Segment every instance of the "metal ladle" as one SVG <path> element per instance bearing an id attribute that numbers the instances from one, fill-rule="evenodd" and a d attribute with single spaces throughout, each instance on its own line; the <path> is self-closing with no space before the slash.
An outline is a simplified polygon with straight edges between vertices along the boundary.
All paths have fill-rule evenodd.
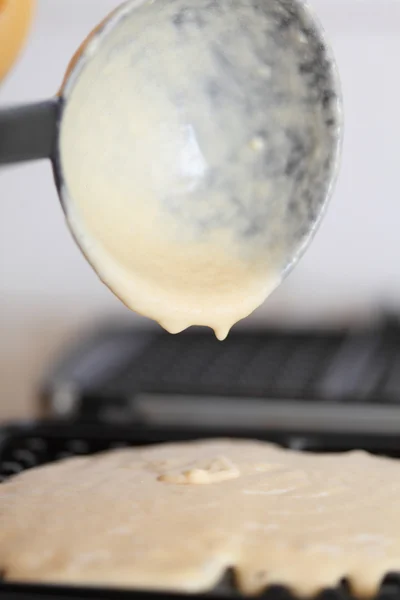
<path id="1" fill-rule="evenodd" d="M 203 169 L 195 174 L 195 186 L 186 185 L 184 194 L 174 199 L 174 209 L 183 226 L 189 217 L 201 232 L 227 220 L 243 239 L 261 240 L 264 248 L 284 247 L 280 269 L 284 277 L 297 261 L 311 240 L 324 212 L 337 175 L 342 135 L 342 108 L 339 82 L 334 61 L 323 31 L 306 3 L 300 0 L 129 0 L 116 10 L 91 33 L 71 62 L 60 92 L 56 98 L 37 104 L 0 110 L 0 165 L 47 158 L 52 162 L 57 189 L 68 221 L 68 205 L 74 202 L 60 151 L 60 135 L 71 96 L 101 49 L 119 29 L 124 40 L 124 28 L 135 20 L 138 24 L 138 35 L 146 35 L 152 43 L 145 52 L 132 55 L 127 80 L 135 82 L 135 61 L 164 61 L 165 71 L 178 52 L 184 65 L 166 92 L 163 80 L 152 82 L 169 95 L 174 125 L 169 128 L 169 136 L 180 135 L 184 127 L 201 147 Z M 213 191 L 219 186 L 221 193 L 231 194 L 229 218 L 219 207 L 203 205 L 200 212 L 196 194 L 199 187 Z M 186 170 L 187 157 L 181 155 L 170 157 L 178 172 Z M 165 147 L 154 148 L 154 170 L 170 150 Z M 217 161 L 211 150 L 218 145 L 222 150 Z M 146 85 L 146 80 L 137 83 L 139 89 Z M 191 109 L 196 96 L 196 113 Z M 208 138 L 202 146 L 206 127 Z M 133 115 L 126 114 L 127 123 Z"/>

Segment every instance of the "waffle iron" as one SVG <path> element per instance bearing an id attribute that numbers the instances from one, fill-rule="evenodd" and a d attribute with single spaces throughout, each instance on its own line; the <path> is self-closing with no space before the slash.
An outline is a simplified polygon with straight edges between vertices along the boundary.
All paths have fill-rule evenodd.
<path id="1" fill-rule="evenodd" d="M 195 330 L 176 336 L 121 327 L 109 326 L 88 335 L 56 362 L 44 379 L 41 391 L 42 418 L 34 422 L 9 424 L 0 429 L 0 481 L 29 468 L 70 456 L 93 453 L 117 447 L 224 436 L 252 438 L 275 442 L 285 447 L 313 452 L 338 452 L 359 448 L 378 454 L 400 458 L 400 324 L 391 318 L 368 330 L 314 331 L 272 331 L 233 333 L 225 343 L 218 342 L 207 332 Z M 0 600 L 64 600 L 115 599 L 182 600 L 186 595 L 124 590 L 9 584 L 0 582 Z M 216 589 L 206 594 L 189 596 L 195 600 L 241 598 L 228 572 Z M 400 600 L 400 574 L 389 573 L 383 582 L 378 596 L 379 600 Z M 324 591 L 319 597 L 324 600 L 350 600 L 351 594 L 345 581 L 337 588 Z M 272 587 L 263 594 L 263 600 L 289 600 L 294 597 L 284 588 Z"/>

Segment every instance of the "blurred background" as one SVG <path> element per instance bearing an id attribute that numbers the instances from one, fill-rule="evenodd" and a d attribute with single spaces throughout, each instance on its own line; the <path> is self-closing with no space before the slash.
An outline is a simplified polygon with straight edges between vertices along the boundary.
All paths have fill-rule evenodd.
<path id="1" fill-rule="evenodd" d="M 399 164 L 400 114 L 400 84 L 398 64 L 400 53 L 400 2 L 396 0 L 311 0 L 334 46 L 343 85 L 346 123 L 342 170 L 330 208 L 313 244 L 296 269 L 261 309 L 239 326 L 243 328 L 258 328 L 270 324 L 322 327 L 369 322 L 384 309 L 395 311 L 400 300 L 400 240 Z M 85 328 L 110 317 L 141 327 L 152 325 L 128 311 L 101 283 L 81 255 L 65 226 L 48 162 L 2 169 L 0 173 L 0 418 L 25 417 L 32 413 L 38 382 L 54 354 Z M 118 0 L 38 0 L 28 41 L 16 66 L 0 86 L 0 106 L 46 98 L 57 92 L 69 59 L 85 36 L 104 15 L 118 4 Z"/>

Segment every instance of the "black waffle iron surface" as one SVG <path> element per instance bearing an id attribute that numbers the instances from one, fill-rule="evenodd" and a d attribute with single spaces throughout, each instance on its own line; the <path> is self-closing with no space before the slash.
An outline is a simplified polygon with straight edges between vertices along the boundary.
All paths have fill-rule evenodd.
<path id="1" fill-rule="evenodd" d="M 396 322 L 368 331 L 323 333 L 301 332 L 288 333 L 272 332 L 235 334 L 224 343 L 217 342 L 207 333 L 189 333 L 176 337 L 160 334 L 139 333 L 126 329 L 110 328 L 87 338 L 55 365 L 44 382 L 42 398 L 47 413 L 45 419 L 32 423 L 17 423 L 0 428 L 0 482 L 26 469 L 71 456 L 95 453 L 116 447 L 144 445 L 163 442 L 225 436 L 253 438 L 275 442 L 283 446 L 313 452 L 338 452 L 361 448 L 373 453 L 400 458 L 400 393 L 396 398 L 396 380 L 400 385 L 400 334 Z M 208 594 L 188 596 L 145 591 L 62 587 L 0 583 L 0 600 L 31 600 L 35 599 L 64 600 L 147 598 L 151 600 L 241 598 L 232 582 L 232 575 L 228 573 L 220 585 Z M 381 586 L 379 600 L 400 600 L 400 575 L 388 574 Z M 323 600 L 346 600 L 352 596 L 344 581 L 338 588 L 320 593 Z M 285 588 L 270 588 L 261 596 L 270 600 L 288 600 L 294 597 Z"/>

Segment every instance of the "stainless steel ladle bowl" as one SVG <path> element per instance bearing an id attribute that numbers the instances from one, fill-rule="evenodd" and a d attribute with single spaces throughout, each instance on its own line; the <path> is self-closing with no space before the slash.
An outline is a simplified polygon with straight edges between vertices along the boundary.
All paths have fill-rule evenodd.
<path id="1" fill-rule="evenodd" d="M 72 61 L 59 94 L 56 98 L 36 105 L 9 108 L 0 112 L 0 164 L 47 158 L 52 161 L 57 186 L 67 218 L 75 196 L 60 148 L 60 138 L 66 126 L 75 139 L 77 157 L 82 151 L 82 179 L 91 175 L 86 171 L 78 124 L 74 123 L 69 112 L 71 96 L 94 72 L 92 67 L 102 50 L 109 56 L 125 47 L 131 53 L 123 80 L 138 90 L 135 108 L 160 93 L 166 101 L 162 124 L 143 104 L 141 138 L 137 139 L 134 129 L 128 127 L 121 133 L 113 130 L 113 106 L 106 107 L 108 134 L 101 137 L 101 122 L 92 125 L 100 128 L 98 155 L 107 147 L 107 156 L 131 161 L 133 173 L 137 167 L 135 155 L 121 157 L 119 135 L 123 136 L 125 147 L 130 134 L 136 149 L 145 141 L 151 154 L 151 165 L 139 163 L 147 178 L 158 178 L 158 167 L 169 160 L 177 188 L 164 189 L 160 200 L 181 225 L 201 235 L 221 226 L 231 228 L 242 242 L 272 253 L 281 248 L 279 268 L 283 277 L 297 261 L 309 243 L 324 213 L 338 170 L 342 133 L 342 103 L 336 67 L 323 31 L 306 3 L 297 0 L 130 0 L 113 12 L 88 38 Z M 149 140 L 149 133 L 162 126 L 167 131 L 168 143 L 161 145 Z M 108 88 L 115 93 L 115 110 L 120 110 L 117 100 L 120 92 L 114 70 L 108 69 Z M 113 176 L 109 161 L 101 165 L 103 176 Z M 132 117 L 128 110 L 123 116 L 128 124 Z M 210 203 L 210 195 L 220 200 Z M 91 102 L 100 101 L 92 94 Z"/>

